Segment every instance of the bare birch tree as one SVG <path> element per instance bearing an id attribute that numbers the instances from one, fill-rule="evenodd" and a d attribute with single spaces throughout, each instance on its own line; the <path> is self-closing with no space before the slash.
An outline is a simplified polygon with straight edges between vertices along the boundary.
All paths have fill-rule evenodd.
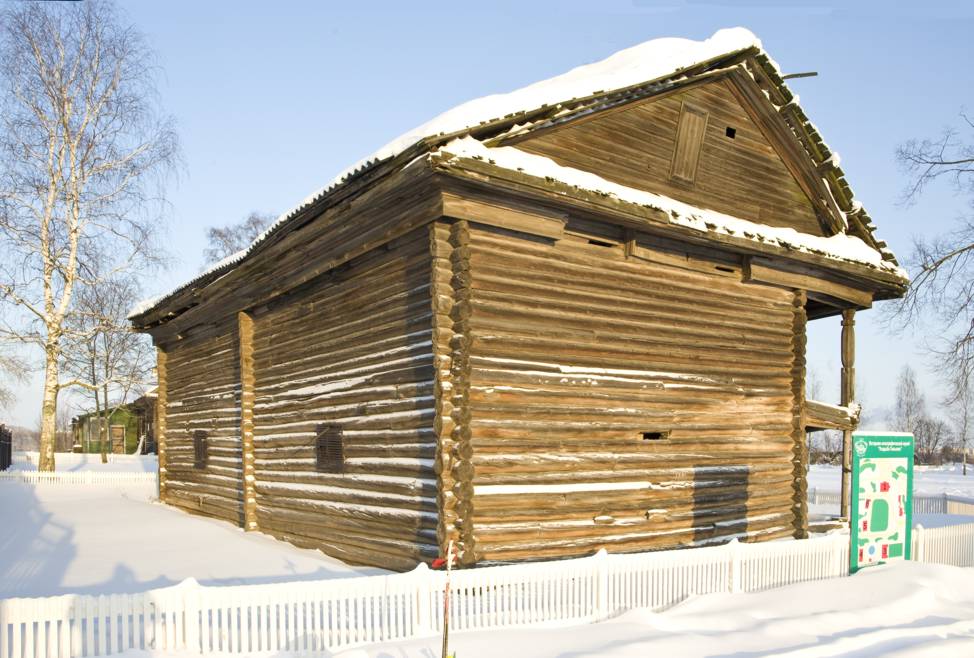
<path id="1" fill-rule="evenodd" d="M 252 212 L 242 221 L 225 227 L 208 227 L 207 232 L 208 247 L 204 250 L 204 259 L 206 263 L 213 263 L 226 258 L 246 248 L 269 227 L 274 220 L 273 216 Z"/>
<path id="2" fill-rule="evenodd" d="M 917 381 L 915 372 L 910 365 L 904 365 L 898 377 L 895 401 L 890 420 L 895 430 L 902 432 L 916 433 L 922 422 L 927 416 L 926 401 Z"/>
<path id="3" fill-rule="evenodd" d="M 944 404 L 948 411 L 948 415 L 953 432 L 956 448 L 960 450 L 962 455 L 962 469 L 963 475 L 967 476 L 967 453 L 971 432 L 974 427 L 974 393 L 968 381 L 954 381 L 951 386 L 953 394 L 947 398 Z"/>
<path id="4" fill-rule="evenodd" d="M 117 275 L 99 285 L 80 287 L 75 297 L 62 351 L 62 370 L 79 382 L 83 382 L 94 404 L 94 416 L 99 419 L 99 437 L 103 464 L 107 462 L 110 419 L 129 398 L 132 393 L 143 393 L 151 378 L 154 354 L 147 336 L 135 333 L 127 319 L 127 314 L 140 297 L 138 282 L 131 276 Z"/>
<path id="5" fill-rule="evenodd" d="M 86 383 L 62 381 L 59 370 L 67 319 L 77 287 L 95 286 L 119 272 L 142 265 L 153 252 L 152 237 L 159 220 L 152 212 L 161 196 L 161 184 L 178 159 L 177 140 L 170 121 L 156 110 L 153 58 L 140 33 L 126 22 L 108 0 L 89 0 L 82 3 L 7 3 L 0 11 L 0 254 L 0 305 L 0 333 L 41 351 L 44 365 L 39 469 L 53 470 L 58 392 L 67 385 Z"/>
<path id="6" fill-rule="evenodd" d="M 974 373 L 974 121 L 966 114 L 960 113 L 961 127 L 946 129 L 937 139 L 911 140 L 897 150 L 897 159 L 910 180 L 903 194 L 903 202 L 908 205 L 916 203 L 927 187 L 940 181 L 948 184 L 958 193 L 967 197 L 966 207 L 951 230 L 940 236 L 914 238 L 913 252 L 906 263 L 912 276 L 911 286 L 904 299 L 888 304 L 885 308 L 886 319 L 892 327 L 913 326 L 921 329 L 930 338 L 927 345 L 940 367 L 952 382 L 969 381 Z M 956 395 L 960 392 L 955 388 L 950 395 Z"/>

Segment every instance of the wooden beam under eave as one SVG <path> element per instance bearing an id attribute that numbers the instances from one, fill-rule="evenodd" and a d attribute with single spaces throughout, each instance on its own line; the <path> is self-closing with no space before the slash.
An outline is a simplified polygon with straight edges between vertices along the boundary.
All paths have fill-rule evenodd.
<path id="1" fill-rule="evenodd" d="M 857 408 L 829 404 L 812 400 L 805 400 L 805 428 L 807 432 L 830 430 L 851 431 L 858 427 L 859 417 Z"/>
<path id="2" fill-rule="evenodd" d="M 841 308 L 850 305 L 862 309 L 871 308 L 873 299 L 872 292 L 834 281 L 814 274 L 791 271 L 774 265 L 771 260 L 758 257 L 746 257 L 744 261 L 743 282 L 758 283 L 792 289 L 801 289 L 809 292 L 809 296 L 819 302 L 837 306 Z"/>
<path id="3" fill-rule="evenodd" d="M 564 238 L 564 230 L 568 218 L 567 213 L 545 212 L 534 209 L 518 209 L 515 204 L 509 205 L 488 202 L 444 191 L 442 196 L 443 214 L 446 217 L 471 221 L 504 229 L 557 240 Z"/>
<path id="4" fill-rule="evenodd" d="M 477 159 L 452 159 L 434 162 L 434 169 L 440 185 L 444 187 L 462 183 L 466 187 L 497 190 L 497 200 L 516 200 L 521 207 L 529 207 L 532 200 L 540 207 L 563 209 L 573 216 L 612 224 L 671 239 L 723 250 L 729 253 L 774 258 L 812 268 L 851 280 L 861 280 L 875 290 L 875 300 L 902 296 L 907 284 L 903 278 L 894 273 L 851 262 L 841 261 L 816 254 L 768 244 L 747 238 L 710 231 L 702 231 L 673 222 L 667 213 L 655 207 L 633 203 L 595 192 L 591 192 L 563 183 L 504 168 Z"/>

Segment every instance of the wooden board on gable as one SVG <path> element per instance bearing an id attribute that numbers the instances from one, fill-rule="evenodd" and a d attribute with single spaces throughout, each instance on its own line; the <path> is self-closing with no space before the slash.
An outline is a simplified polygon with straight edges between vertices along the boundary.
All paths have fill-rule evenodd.
<path id="1" fill-rule="evenodd" d="M 810 235 L 828 235 L 821 213 L 793 174 L 796 163 L 787 163 L 754 110 L 747 108 L 736 91 L 735 82 L 726 76 L 589 115 L 538 133 L 528 133 L 515 144 L 519 149 L 551 158 L 562 165 L 585 170 L 622 185 L 658 193 L 689 204 L 769 226 L 788 227 Z"/>

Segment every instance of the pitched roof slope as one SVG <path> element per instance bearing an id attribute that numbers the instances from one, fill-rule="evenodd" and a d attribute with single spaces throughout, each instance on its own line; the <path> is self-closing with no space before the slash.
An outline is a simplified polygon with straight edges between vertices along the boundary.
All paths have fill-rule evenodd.
<path id="1" fill-rule="evenodd" d="M 324 186 L 284 213 L 248 247 L 213 265 L 191 280 L 162 295 L 142 301 L 131 310 L 129 318 L 137 318 L 183 290 L 208 285 L 236 266 L 292 220 L 314 207 L 322 206 L 341 188 L 376 167 L 417 148 L 428 153 L 458 138 L 469 136 L 481 139 L 514 134 L 518 131 L 592 112 L 660 91 L 686 78 L 740 62 L 745 55 L 758 64 L 759 71 L 748 70 L 762 86 L 770 100 L 785 109 L 782 113 L 810 156 L 828 171 L 825 178 L 841 209 L 854 217 L 849 230 L 882 255 L 879 259 L 869 258 L 866 263 L 896 267 L 895 259 L 885 245 L 872 236 L 873 225 L 852 194 L 834 156 L 797 104 L 797 98 L 786 87 L 776 64 L 762 49 L 760 40 L 746 28 L 722 29 L 703 42 L 677 38 L 654 39 L 618 52 L 601 61 L 577 67 L 565 73 L 504 94 L 486 96 L 464 103 L 405 133 L 340 173 Z"/>

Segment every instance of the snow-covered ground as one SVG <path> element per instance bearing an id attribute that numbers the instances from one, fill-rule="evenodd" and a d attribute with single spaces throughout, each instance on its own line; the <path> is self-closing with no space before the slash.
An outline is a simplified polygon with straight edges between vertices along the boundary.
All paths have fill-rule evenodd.
<path id="1" fill-rule="evenodd" d="M 932 495 L 949 494 L 970 497 L 974 497 L 974 466 L 969 466 L 967 476 L 962 475 L 962 466 L 958 464 L 948 464 L 940 466 L 914 466 L 914 494 Z M 839 491 L 841 484 L 841 470 L 840 466 L 812 465 L 808 477 L 808 488 L 816 487 L 823 491 Z"/>
<path id="2" fill-rule="evenodd" d="M 156 455 L 125 455 L 113 456 L 113 462 L 102 464 L 100 454 L 62 454 L 58 453 L 55 457 L 56 471 L 63 472 L 91 471 L 98 472 L 155 472 L 159 469 Z M 22 471 L 37 471 L 37 464 L 20 461 L 16 461 L 11 465 L 9 470 Z"/>
<path id="3" fill-rule="evenodd" d="M 967 477 L 962 474 L 962 466 L 958 464 L 948 464 L 940 466 L 915 466 L 914 477 L 914 495 L 937 495 L 948 494 L 974 498 L 974 468 L 969 468 Z M 839 492 L 841 487 L 841 470 L 840 466 L 812 465 L 808 477 L 808 489 L 816 488 L 825 492 Z M 919 524 L 926 528 L 932 528 L 959 524 L 974 523 L 974 516 L 954 514 L 914 514 L 913 519 L 914 525 Z M 838 504 L 820 504 L 809 504 L 809 513 L 814 517 L 828 517 L 840 514 Z"/>
<path id="4" fill-rule="evenodd" d="M 606 622 L 572 626 L 521 628 L 475 632 L 456 632 L 451 635 L 450 648 L 459 658 L 508 657 L 557 658 L 675 656 L 685 657 L 706 656 L 817 658 L 828 656 L 906 658 L 974 656 L 974 570 L 937 565 L 906 562 L 870 568 L 848 578 L 803 583 L 763 592 L 744 594 L 718 594 L 691 598 L 662 613 L 634 610 Z M 440 655 L 439 637 L 378 645 L 336 653 L 333 658 L 429 658 Z M 133 650 L 123 655 L 129 658 L 163 655 Z M 288 656 L 282 651 L 259 655 Z"/>
<path id="5" fill-rule="evenodd" d="M 303 550 L 261 534 L 247 533 L 225 522 L 190 515 L 158 503 L 149 503 L 104 487 L 27 485 L 0 482 L 0 598 L 46 596 L 68 593 L 131 593 L 175 584 L 191 576 L 203 584 L 243 584 L 345 577 L 383 572 L 377 569 L 352 567 L 316 551 Z"/>
<path id="6" fill-rule="evenodd" d="M 896 658 L 974 655 L 974 570 L 909 562 L 874 567 L 849 578 L 798 584 L 764 592 L 691 597 L 663 613 L 637 609 L 597 624 L 542 626 L 478 632 L 454 632 L 450 647 L 461 658 L 505 655 L 537 658 L 558 657 L 677 655 L 682 656 L 892 656 Z M 224 522 L 189 515 L 160 504 L 148 503 L 102 487 L 64 486 L 36 487 L 0 482 L 0 545 L 5 559 L 0 562 L 0 598 L 75 593 L 124 593 L 171 585 L 191 576 L 206 585 L 257 583 L 349 577 L 382 572 L 376 569 L 351 567 L 318 552 L 299 549 L 260 534 L 246 533 Z M 337 653 L 333 658 L 428 658 L 439 654 L 440 638 L 427 638 L 371 646 Z M 918 472 L 926 492 L 972 493 L 957 470 L 947 467 Z M 839 469 L 814 467 L 811 485 L 833 490 Z M 122 655 L 132 658 L 167 656 L 178 658 L 180 654 L 131 651 Z M 289 657 L 287 651 L 253 655 Z M 108 468 L 96 463 L 85 468 Z"/>

